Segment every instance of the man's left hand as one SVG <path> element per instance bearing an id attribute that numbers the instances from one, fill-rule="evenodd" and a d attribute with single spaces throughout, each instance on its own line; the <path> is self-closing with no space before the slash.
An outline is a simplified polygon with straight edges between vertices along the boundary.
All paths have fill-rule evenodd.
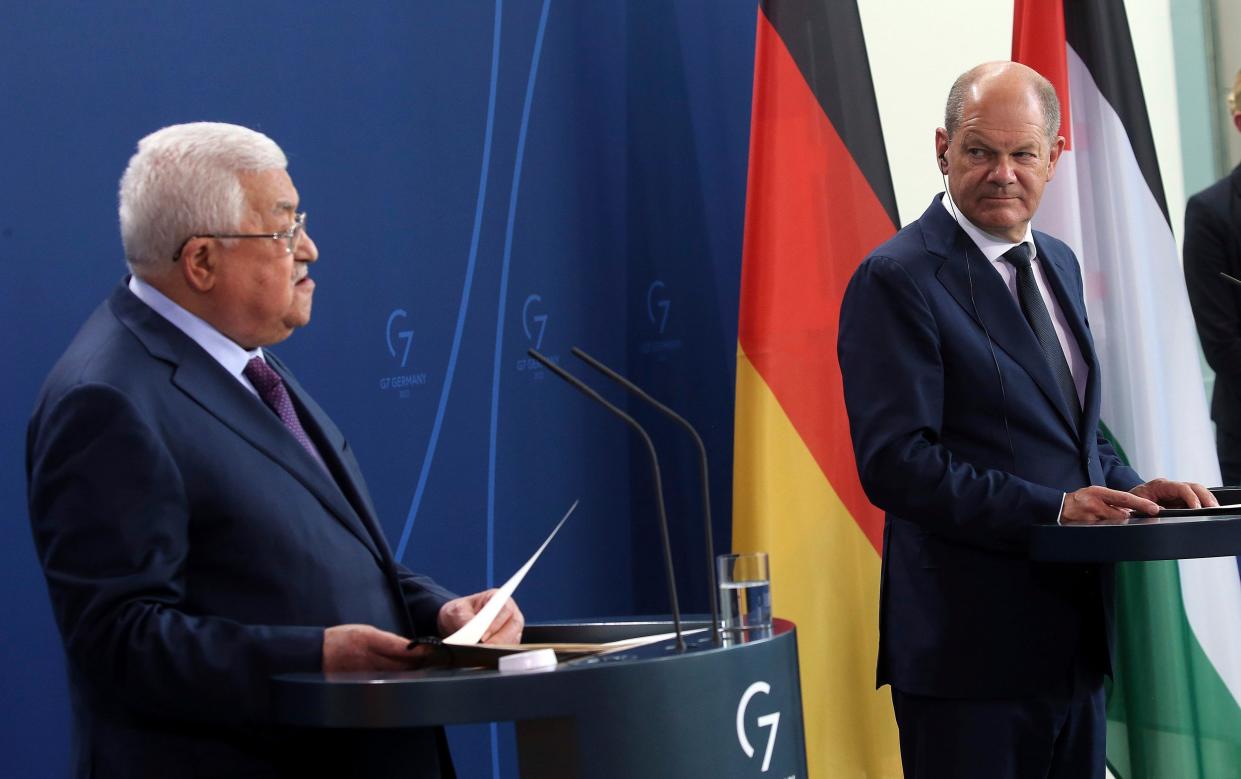
<path id="1" fill-rule="evenodd" d="M 1218 502 L 1209 490 L 1201 484 L 1189 482 L 1177 482 L 1162 478 L 1158 478 L 1137 486 L 1129 491 L 1134 494 L 1155 502 L 1164 507 L 1189 508 L 1193 509 L 1205 507 L 1219 506 Z"/>
<path id="2" fill-rule="evenodd" d="M 490 599 L 497 589 L 491 589 L 449 601 L 442 606 L 437 617 L 437 626 L 441 636 L 449 636 L 469 621 Z M 482 643 L 505 644 L 519 644 L 524 626 L 524 617 L 513 599 L 509 599 L 484 633 Z"/>

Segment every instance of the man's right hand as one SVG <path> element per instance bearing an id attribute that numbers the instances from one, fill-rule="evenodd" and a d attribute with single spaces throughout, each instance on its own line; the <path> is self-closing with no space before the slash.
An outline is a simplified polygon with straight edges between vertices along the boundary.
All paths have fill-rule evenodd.
<path id="1" fill-rule="evenodd" d="M 1066 494 L 1060 517 L 1061 524 L 1080 523 L 1091 523 L 1126 520 L 1134 511 L 1153 516 L 1159 512 L 1159 505 L 1154 502 L 1130 493 L 1099 486 L 1090 486 Z"/>
<path id="2" fill-rule="evenodd" d="M 324 635 L 322 665 L 323 672 L 412 670 L 420 666 L 428 651 L 426 647 L 416 647 L 412 650 L 407 649 L 409 639 L 368 625 L 360 624 L 348 624 L 325 628 Z"/>

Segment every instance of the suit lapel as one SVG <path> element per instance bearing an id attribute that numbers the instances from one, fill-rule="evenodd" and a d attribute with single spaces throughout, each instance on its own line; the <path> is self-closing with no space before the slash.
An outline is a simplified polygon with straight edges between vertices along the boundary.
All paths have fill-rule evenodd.
<path id="1" fill-rule="evenodd" d="M 266 352 L 269 363 L 283 378 L 305 429 L 314 441 L 335 479 L 338 487 L 364 525 L 375 549 L 385 561 L 391 561 L 391 555 L 374 509 L 366 492 L 361 474 L 354 468 L 351 461 L 342 456 L 345 444 L 344 438 L 334 424 L 330 423 L 325 413 L 304 389 L 283 363 L 270 352 Z"/>
<path id="2" fill-rule="evenodd" d="M 138 299 L 123 286 L 113 297 L 113 311 L 144 344 L 152 355 L 175 365 L 172 383 L 220 422 L 286 470 L 319 500 L 322 505 L 368 548 L 378 561 L 383 562 L 384 558 L 364 522 L 349 504 L 341 490 L 260 399 L 249 392 L 217 362 L 191 339 Z M 338 451 L 320 454 L 329 455 L 339 464 Z"/>
<path id="3" fill-rule="evenodd" d="M 1017 303 L 999 275 L 970 238 L 935 200 L 920 220 L 928 251 L 944 259 L 936 276 L 953 298 L 993 341 L 1027 372 L 1063 421 L 1077 435 L 1078 423 L 1072 420 L 1059 388 L 1038 342 Z"/>
<path id="4" fill-rule="evenodd" d="M 395 560 L 385 538 L 376 513 L 364 486 L 364 481 L 352 458 L 343 457 L 345 442 L 338 429 L 278 358 L 270 352 L 266 352 L 268 363 L 283 377 L 304 428 L 316 445 L 329 469 L 334 475 L 335 481 L 367 531 L 372 550 L 377 555 L 397 603 L 404 603 L 404 597 Z M 402 609 L 406 635 L 413 636 L 418 633 L 407 609 Z"/>

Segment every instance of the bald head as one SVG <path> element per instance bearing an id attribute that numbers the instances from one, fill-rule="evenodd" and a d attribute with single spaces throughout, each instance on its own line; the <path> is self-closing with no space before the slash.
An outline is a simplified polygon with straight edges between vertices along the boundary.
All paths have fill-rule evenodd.
<path id="1" fill-rule="evenodd" d="M 946 126 L 935 131 L 935 154 L 955 208 L 977 228 L 1012 243 L 1021 242 L 1027 234 L 1046 184 L 1051 181 L 1065 140 L 1056 134 L 1059 127 L 1059 107 L 1052 85 L 1026 66 L 1004 62 L 983 64 L 962 75 L 953 86 L 946 113 Z"/>
<path id="2" fill-rule="evenodd" d="M 978 101 L 988 94 L 1001 99 L 1017 101 L 1033 99 L 1037 101 L 1042 116 L 1045 135 L 1049 142 L 1056 138 L 1060 124 L 1060 104 L 1054 88 L 1050 82 L 1034 70 L 1020 63 L 1001 61 L 981 64 L 965 72 L 955 81 L 950 90 L 945 111 L 945 128 L 949 138 L 953 137 L 963 121 L 971 103 Z"/>

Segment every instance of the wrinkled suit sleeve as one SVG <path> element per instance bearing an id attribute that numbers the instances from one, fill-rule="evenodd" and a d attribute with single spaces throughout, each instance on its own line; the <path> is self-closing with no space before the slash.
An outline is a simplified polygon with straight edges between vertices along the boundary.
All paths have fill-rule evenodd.
<path id="1" fill-rule="evenodd" d="M 936 533 L 982 547 L 1011 551 L 1024 548 L 1029 526 L 1038 521 L 1055 521 L 1064 492 L 1025 480 L 1007 472 L 980 467 L 962 460 L 940 442 L 944 405 L 944 369 L 940 340 L 952 335 L 941 331 L 927 300 L 909 273 L 896 260 L 876 255 L 863 262 L 847 288 L 842 305 L 838 349 L 853 444 L 862 486 L 870 500 L 878 507 Z"/>

